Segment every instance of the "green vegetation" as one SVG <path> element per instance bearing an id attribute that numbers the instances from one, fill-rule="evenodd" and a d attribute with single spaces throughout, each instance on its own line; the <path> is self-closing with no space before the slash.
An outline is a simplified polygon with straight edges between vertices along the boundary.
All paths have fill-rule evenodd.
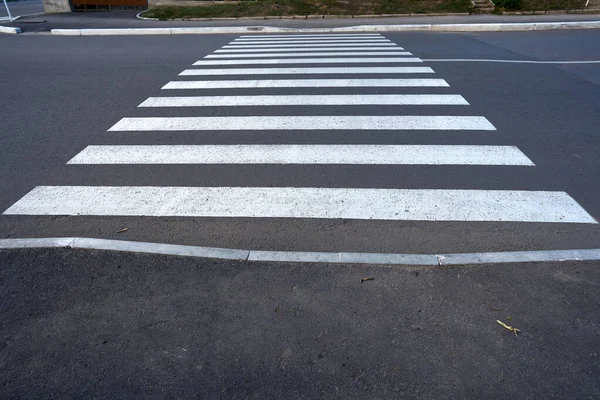
<path id="1" fill-rule="evenodd" d="M 522 6 L 522 0 L 495 0 L 494 2 L 496 6 L 497 7 L 509 10 L 516 10 L 521 8 Z"/>
<path id="2" fill-rule="evenodd" d="M 195 18 L 242 17 L 306 15 L 367 15 L 421 13 L 460 13 L 469 12 L 473 9 L 469 0 L 259 0 L 255 1 L 242 1 L 238 3 L 220 4 L 192 7 L 159 7 L 151 9 L 142 15 L 145 17 L 162 19 L 160 20 Z"/>
<path id="3" fill-rule="evenodd" d="M 585 0 L 493 0 L 496 6 L 496 11 L 501 12 L 502 10 L 515 11 L 537 11 L 560 10 L 571 10 L 582 9 L 585 5 Z"/>

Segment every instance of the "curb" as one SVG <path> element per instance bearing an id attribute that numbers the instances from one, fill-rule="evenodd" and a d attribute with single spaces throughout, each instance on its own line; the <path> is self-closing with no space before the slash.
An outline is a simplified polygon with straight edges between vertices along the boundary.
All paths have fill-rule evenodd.
<path id="1" fill-rule="evenodd" d="M 17 34 L 21 33 L 21 29 L 17 27 L 10 27 L 0 26 L 0 33 L 13 34 Z"/>
<path id="2" fill-rule="evenodd" d="M 536 262 L 595 261 L 600 260 L 600 249 L 553 250 L 480 253 L 439 254 L 404 254 L 333 252 L 304 252 L 264 251 L 218 248 L 115 240 L 75 237 L 60 238 L 0 239 L 0 249 L 55 248 L 98 250 L 139 253 L 245 261 L 283 262 L 328 263 L 429 266 L 452 266 L 489 264 Z"/>
<path id="3" fill-rule="evenodd" d="M 600 29 L 600 21 L 577 21 L 573 22 L 515 23 L 486 23 L 464 24 L 417 24 L 395 25 L 366 25 L 330 28 L 295 28 L 260 26 L 221 27 L 148 28 L 87 29 L 52 29 L 50 34 L 63 36 L 132 35 L 165 35 L 188 34 L 228 34 L 251 33 L 306 33 L 367 32 L 395 32 L 418 31 L 447 32 L 489 32 L 512 31 L 538 31 L 572 29 Z"/>

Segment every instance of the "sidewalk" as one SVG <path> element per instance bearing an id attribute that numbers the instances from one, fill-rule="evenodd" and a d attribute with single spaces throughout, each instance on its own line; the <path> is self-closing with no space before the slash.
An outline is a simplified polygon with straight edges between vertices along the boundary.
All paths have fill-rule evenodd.
<path id="1" fill-rule="evenodd" d="M 24 33 L 43 32 L 48 32 L 53 29 L 99 29 L 128 28 L 157 28 L 194 27 L 264 26 L 298 28 L 324 28 L 345 27 L 362 25 L 431 24 L 464 24 L 497 23 L 555 22 L 600 21 L 600 15 L 594 14 L 560 14 L 538 15 L 488 15 L 431 16 L 413 17 L 373 18 L 351 18 L 291 20 L 287 19 L 255 19 L 203 21 L 156 21 L 142 20 L 135 18 L 139 11 L 114 11 L 110 12 L 99 12 L 52 14 L 33 17 L 25 17 L 5 26 L 19 27 Z"/>

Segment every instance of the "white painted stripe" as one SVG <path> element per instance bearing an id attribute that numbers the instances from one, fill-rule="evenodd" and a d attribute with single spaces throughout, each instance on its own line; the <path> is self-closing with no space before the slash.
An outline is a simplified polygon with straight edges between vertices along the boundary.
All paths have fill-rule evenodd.
<path id="1" fill-rule="evenodd" d="M 502 63 L 532 64 L 596 64 L 600 63 L 600 60 L 559 60 L 548 61 L 536 60 L 513 60 L 491 59 L 429 59 L 425 61 L 438 62 L 479 62 Z"/>
<path id="2" fill-rule="evenodd" d="M 370 52 L 371 51 L 361 52 L 353 52 L 318 52 L 296 53 L 281 53 L 263 54 L 259 53 L 255 54 L 213 54 L 205 56 L 205 58 L 214 58 L 221 59 L 230 58 L 228 59 L 237 58 L 265 58 L 288 57 L 292 57 L 325 56 L 329 57 L 334 56 L 410 56 L 412 53 L 404 51 Z"/>
<path id="3" fill-rule="evenodd" d="M 301 34 L 297 35 L 295 34 L 293 35 L 245 35 L 239 36 L 238 40 L 268 40 L 282 38 L 287 38 L 291 39 L 300 38 L 385 38 L 380 34 Z"/>
<path id="4" fill-rule="evenodd" d="M 332 87 L 449 87 L 448 83 L 442 79 L 308 79 L 306 80 L 253 80 L 211 81 L 172 81 L 166 84 L 162 89 L 219 89 L 242 88 L 291 88 Z"/>
<path id="5" fill-rule="evenodd" d="M 113 187 L 73 186 L 38 186 L 3 213 L 9 215 L 74 215 L 212 217 L 287 218 L 359 219 L 392 220 L 459 221 L 499 221 L 597 223 L 594 219 L 565 192 L 530 191 L 441 190 L 317 188 L 268 187 L 155 187 L 133 186 Z"/>
<path id="6" fill-rule="evenodd" d="M 223 117 L 155 117 L 123 118 L 112 127 L 108 131 L 183 131 L 262 130 L 402 130 L 495 130 L 494 126 L 484 117 L 478 116 L 439 116 L 277 116 Z"/>
<path id="7" fill-rule="evenodd" d="M 192 65 L 196 66 L 213 65 L 238 65 L 242 64 L 246 65 L 263 64 L 334 64 L 341 63 L 345 64 L 352 63 L 418 63 L 422 62 L 419 58 L 411 57 L 406 57 L 402 58 L 398 57 L 391 58 L 381 57 L 361 58 L 305 58 L 287 59 L 243 60 L 201 60 L 197 61 Z"/>
<path id="8" fill-rule="evenodd" d="M 519 149 L 513 146 L 425 145 L 115 145 L 88 146 L 71 160 L 67 164 L 349 164 L 372 165 L 490 165 L 531 166 L 535 165 Z"/>
<path id="9" fill-rule="evenodd" d="M 375 38 L 373 39 L 318 39 L 310 40 L 312 39 L 300 40 L 271 40 L 267 41 L 247 40 L 248 41 L 237 40 L 230 42 L 229 45 L 252 45 L 275 44 L 298 44 L 329 43 L 377 43 L 375 44 L 384 43 L 391 43 L 391 41 L 387 39 L 383 38 Z"/>
<path id="10" fill-rule="evenodd" d="M 461 95 L 443 94 L 430 95 L 426 94 L 384 95 L 367 95 L 267 95 L 245 96 L 217 96 L 163 97 L 150 97 L 142 103 L 138 107 L 209 107 L 232 106 L 287 106 L 310 105 L 338 105 L 342 106 L 361 105 L 470 105 Z"/>
<path id="11" fill-rule="evenodd" d="M 306 43 L 328 41 L 337 41 L 341 42 L 346 41 L 360 41 L 375 42 L 384 41 L 389 42 L 390 40 L 382 36 L 376 37 L 370 37 L 352 36 L 348 35 L 345 37 L 341 36 L 333 37 L 293 37 L 271 38 L 242 38 L 236 39 L 229 43 L 237 43 L 241 44 L 248 43 L 277 43 L 281 42 L 288 43 Z"/>
<path id="12" fill-rule="evenodd" d="M 355 51 L 376 51 L 405 50 L 401 47 L 392 47 L 388 46 L 384 47 L 365 47 L 358 45 L 355 47 L 316 47 L 294 48 L 270 48 L 266 49 L 262 48 L 255 48 L 247 49 L 243 48 L 239 49 L 220 49 L 215 51 L 214 53 L 250 53 L 273 52 L 298 52 L 315 51 L 326 52 Z"/>
<path id="13" fill-rule="evenodd" d="M 383 43 L 374 43 L 370 44 L 360 43 L 347 43 L 325 44 L 294 44 L 260 45 L 226 45 L 221 48 L 226 49 L 240 49 L 263 48 L 292 48 L 315 47 L 329 47 L 333 46 L 340 47 L 353 47 L 358 45 L 363 46 L 367 46 L 375 48 L 386 47 L 397 47 L 397 44 L 391 43 L 381 42 Z"/>
<path id="14" fill-rule="evenodd" d="M 181 76 L 208 76 L 231 75 L 267 75 L 312 74 L 374 74 L 423 73 L 435 73 L 430 67 L 286 67 L 278 68 L 235 68 L 195 69 L 188 69 L 179 74 Z"/>
<path id="15" fill-rule="evenodd" d="M 381 43 L 342 43 L 330 44 L 324 43 L 320 44 L 316 43 L 305 44 L 307 43 L 289 44 L 248 44 L 244 45 L 230 44 L 223 46 L 222 49 L 254 49 L 258 48 L 262 49 L 277 48 L 277 47 L 284 48 L 291 48 L 314 47 L 329 47 L 333 46 L 340 47 L 367 46 L 375 48 L 384 47 L 399 47 L 394 43 L 389 43 L 383 42 Z"/>

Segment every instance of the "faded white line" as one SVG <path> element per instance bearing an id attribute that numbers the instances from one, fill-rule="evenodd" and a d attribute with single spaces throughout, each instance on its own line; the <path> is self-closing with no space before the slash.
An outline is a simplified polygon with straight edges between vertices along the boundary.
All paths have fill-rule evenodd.
<path id="1" fill-rule="evenodd" d="M 138 107 L 206 107 L 229 106 L 281 106 L 314 105 L 338 105 L 342 106 L 359 105 L 470 105 L 461 95 L 445 94 L 437 94 L 433 95 L 425 94 L 377 95 L 365 94 L 363 95 L 267 95 L 245 96 L 228 96 L 150 97 L 142 103 Z"/>
<path id="2" fill-rule="evenodd" d="M 495 130 L 494 126 L 484 117 L 478 116 L 420 116 L 294 116 L 206 117 L 155 117 L 123 118 L 112 127 L 108 131 L 213 131 L 231 130 L 233 131 L 248 130 L 392 130 L 396 131 L 401 130 Z"/>
<path id="3" fill-rule="evenodd" d="M 412 53 L 404 51 L 370 52 L 372 51 L 359 52 L 351 51 L 353 52 L 326 52 L 322 53 L 318 52 L 298 53 L 283 53 L 263 54 L 259 53 L 253 54 L 213 54 L 205 56 L 205 58 L 219 59 L 248 58 L 265 58 L 288 57 L 308 57 L 321 56 L 325 57 L 338 56 L 342 57 L 353 56 L 410 56 Z"/>
<path id="4" fill-rule="evenodd" d="M 491 59 L 424 59 L 421 61 L 434 62 L 479 62 L 502 63 L 531 64 L 599 64 L 600 60 L 566 60 L 562 61 L 558 60 L 545 61 L 529 60 L 513 60 Z"/>
<path id="5" fill-rule="evenodd" d="M 519 149 L 513 146 L 441 145 L 117 145 L 87 146 L 67 164 L 346 164 L 369 165 L 484 165 L 529 166 L 535 165 Z"/>
<path id="6" fill-rule="evenodd" d="M 418 63 L 422 62 L 421 59 L 413 57 L 395 57 L 391 58 L 383 57 L 376 57 L 364 58 L 307 58 L 285 59 L 248 60 L 201 60 L 197 61 L 193 64 L 194 66 L 217 65 L 233 65 L 278 64 L 335 64 L 339 63 L 343 64 L 356 63 Z"/>
<path id="7" fill-rule="evenodd" d="M 543 191 L 396 189 L 301 188 L 283 187 L 163 187 L 129 186 L 114 187 L 106 186 L 38 186 L 3 213 L 7 215 L 69 215 L 213 217 L 286 218 L 351 219 L 447 221 L 491 221 L 597 223 L 594 219 L 566 193 Z"/>
<path id="8" fill-rule="evenodd" d="M 367 45 L 374 48 L 391 47 L 397 47 L 397 45 L 393 43 L 374 43 L 370 44 L 360 43 L 337 43 L 335 44 L 288 44 L 266 45 L 226 45 L 221 48 L 224 49 L 236 49 L 277 48 L 293 48 L 316 47 L 329 47 L 333 46 L 340 47 L 352 47 L 360 45 L 365 46 Z"/>
<path id="9" fill-rule="evenodd" d="M 449 87 L 448 83 L 442 79 L 308 79 L 300 80 L 244 80 L 200 81 L 172 81 L 166 84 L 162 89 L 218 89 L 241 88 L 297 88 L 302 87 L 306 88 L 317 87 Z"/>
<path id="10" fill-rule="evenodd" d="M 285 67 L 281 68 L 221 68 L 199 69 L 188 69 L 179 74 L 181 76 L 208 76 L 231 75 L 268 75 L 311 74 L 393 74 L 404 73 L 408 74 L 417 73 L 435 73 L 430 67 Z"/>
<path id="11" fill-rule="evenodd" d="M 379 48 L 370 46 L 364 47 L 357 45 L 357 47 L 317 47 L 295 48 L 270 48 L 266 49 L 262 48 L 242 49 L 220 49 L 215 51 L 214 53 L 249 53 L 272 52 L 304 52 L 309 51 L 330 52 L 353 51 L 380 51 L 401 50 L 405 50 L 401 47 L 392 47 L 388 46 Z"/>

